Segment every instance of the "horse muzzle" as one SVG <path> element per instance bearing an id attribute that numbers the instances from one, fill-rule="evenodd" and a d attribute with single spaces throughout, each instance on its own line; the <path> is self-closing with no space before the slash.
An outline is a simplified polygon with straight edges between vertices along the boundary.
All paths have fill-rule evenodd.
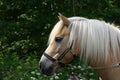
<path id="1" fill-rule="evenodd" d="M 43 54 L 39 62 L 40 69 L 42 73 L 48 76 L 50 76 L 54 74 L 56 68 L 56 64 L 54 59 L 52 60 L 51 60 L 44 55 Z"/>

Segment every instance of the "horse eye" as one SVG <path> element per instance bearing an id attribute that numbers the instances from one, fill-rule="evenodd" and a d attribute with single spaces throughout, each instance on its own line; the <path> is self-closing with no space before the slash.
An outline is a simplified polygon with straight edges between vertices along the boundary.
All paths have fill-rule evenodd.
<path id="1" fill-rule="evenodd" d="M 57 42 L 61 42 L 63 38 L 61 37 L 56 37 L 55 40 Z"/>

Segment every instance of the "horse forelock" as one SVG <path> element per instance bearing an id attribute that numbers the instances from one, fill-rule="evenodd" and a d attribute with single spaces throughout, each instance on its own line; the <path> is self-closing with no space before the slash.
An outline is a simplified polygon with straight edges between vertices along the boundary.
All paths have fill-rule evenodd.
<path id="1" fill-rule="evenodd" d="M 59 21 L 54 27 L 51 32 L 49 36 L 48 44 L 52 43 L 53 42 L 55 37 L 58 33 L 59 31 L 60 33 L 60 29 L 61 30 L 63 26 L 63 22 L 61 21 Z"/>

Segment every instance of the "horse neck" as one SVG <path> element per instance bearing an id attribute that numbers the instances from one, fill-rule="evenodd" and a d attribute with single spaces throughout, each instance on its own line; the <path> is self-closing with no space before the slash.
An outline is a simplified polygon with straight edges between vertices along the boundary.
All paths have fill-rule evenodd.
<path id="1" fill-rule="evenodd" d="M 114 64 L 118 64 L 119 62 L 119 60 L 117 60 L 114 58 L 113 58 L 112 54 L 108 59 L 108 61 L 106 62 L 101 63 L 97 65 L 93 63 L 90 64 L 97 73 L 102 79 L 100 80 L 120 80 L 120 75 L 119 77 L 120 71 L 120 67 L 110 67 Z M 95 68 L 96 68 L 96 69 L 95 70 Z"/>

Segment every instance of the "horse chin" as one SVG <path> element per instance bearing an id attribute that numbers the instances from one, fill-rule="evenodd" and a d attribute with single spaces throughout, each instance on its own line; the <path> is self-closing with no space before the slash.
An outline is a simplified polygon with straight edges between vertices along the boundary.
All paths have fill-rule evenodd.
<path id="1" fill-rule="evenodd" d="M 53 69 L 51 67 L 51 69 L 44 71 L 41 70 L 42 73 L 48 76 L 51 76 L 55 74 L 55 73 L 59 73 L 61 70 L 61 68 L 57 68 Z"/>
<path id="2" fill-rule="evenodd" d="M 42 70 L 44 71 L 41 70 L 42 73 L 48 76 L 51 76 L 55 74 L 55 73 L 59 73 L 61 70 L 61 68 L 59 67 L 52 67 L 48 69 L 45 70 L 47 71 Z"/>
<path id="3" fill-rule="evenodd" d="M 44 74 L 48 76 L 52 76 L 55 72 L 55 71 L 54 67 L 45 68 L 41 67 L 41 72 Z"/>

